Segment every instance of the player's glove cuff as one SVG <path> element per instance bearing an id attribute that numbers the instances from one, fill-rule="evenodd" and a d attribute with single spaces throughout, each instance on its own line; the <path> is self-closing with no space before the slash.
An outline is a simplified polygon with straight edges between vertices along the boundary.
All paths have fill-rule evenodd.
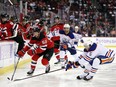
<path id="1" fill-rule="evenodd" d="M 81 65 L 77 62 L 73 62 L 69 61 L 67 64 L 65 69 L 66 71 L 73 68 L 78 68 L 79 65 Z"/>

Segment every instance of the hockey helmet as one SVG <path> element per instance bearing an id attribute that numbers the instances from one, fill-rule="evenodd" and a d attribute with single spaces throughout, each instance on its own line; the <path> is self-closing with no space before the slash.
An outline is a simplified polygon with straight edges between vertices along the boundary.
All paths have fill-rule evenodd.
<path id="1" fill-rule="evenodd" d="M 79 29 L 79 27 L 77 26 L 75 26 L 75 29 Z"/>
<path id="2" fill-rule="evenodd" d="M 38 19 L 34 20 L 39 23 L 41 21 Z"/>
<path id="3" fill-rule="evenodd" d="M 46 18 L 42 18 L 41 22 L 42 21 L 44 22 L 48 20 Z"/>
<path id="4" fill-rule="evenodd" d="M 55 19 L 60 19 L 60 17 L 56 15 L 54 18 Z"/>
<path id="5" fill-rule="evenodd" d="M 22 21 L 28 22 L 30 20 L 30 16 L 26 15 L 28 16 L 24 16 Z"/>
<path id="6" fill-rule="evenodd" d="M 91 47 L 92 43 L 93 44 L 91 40 L 84 41 L 84 44 L 83 44 L 86 49 L 87 47 L 87 49 Z"/>
<path id="7" fill-rule="evenodd" d="M 40 28 L 38 26 L 34 26 L 33 28 L 33 32 L 40 32 Z"/>
<path id="8" fill-rule="evenodd" d="M 0 15 L 1 18 L 8 18 L 9 16 L 5 13 L 4 13 Z"/>
<path id="9" fill-rule="evenodd" d="M 79 27 L 77 26 L 75 26 L 74 31 L 75 32 L 77 33 L 79 31 Z"/>
<path id="10" fill-rule="evenodd" d="M 64 24 L 64 28 L 70 28 L 70 25 L 68 24 Z"/>

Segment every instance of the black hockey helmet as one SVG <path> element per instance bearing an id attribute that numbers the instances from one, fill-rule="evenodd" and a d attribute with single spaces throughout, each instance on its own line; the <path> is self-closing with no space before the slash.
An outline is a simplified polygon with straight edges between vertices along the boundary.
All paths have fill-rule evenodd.
<path id="1" fill-rule="evenodd" d="M 39 23 L 40 26 L 43 26 L 46 21 L 47 23 L 47 19 L 46 18 L 42 18 Z"/>
<path id="2" fill-rule="evenodd" d="M 9 16 L 5 13 L 4 13 L 0 15 L 1 18 L 8 18 Z"/>
<path id="3" fill-rule="evenodd" d="M 9 19 L 9 15 L 5 14 L 7 13 L 3 13 L 0 15 L 0 19 L 1 23 L 5 24 L 8 20 Z"/>
<path id="4" fill-rule="evenodd" d="M 55 19 L 60 19 L 60 17 L 56 15 L 54 18 Z"/>
<path id="5" fill-rule="evenodd" d="M 38 26 L 34 26 L 33 28 L 33 32 L 40 32 L 40 28 Z"/>
<path id="6" fill-rule="evenodd" d="M 29 20 L 30 22 L 30 16 L 26 15 L 28 16 L 24 16 L 22 21 L 28 22 Z"/>
<path id="7" fill-rule="evenodd" d="M 48 20 L 46 18 L 42 18 L 41 22 L 42 21 L 44 22 Z"/>

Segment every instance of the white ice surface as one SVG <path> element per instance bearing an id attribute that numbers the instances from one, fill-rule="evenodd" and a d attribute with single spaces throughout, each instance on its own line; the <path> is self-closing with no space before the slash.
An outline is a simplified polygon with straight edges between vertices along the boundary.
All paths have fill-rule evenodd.
<path id="1" fill-rule="evenodd" d="M 31 78 L 19 81 L 14 81 L 16 82 L 10 81 L 6 78 L 9 77 L 11 78 L 13 72 L 10 73 L 2 76 L 0 76 L 0 87 L 116 87 L 116 58 L 113 63 L 109 64 L 103 65 L 100 66 L 98 71 L 92 80 L 88 81 L 81 80 L 77 80 L 76 77 L 77 76 L 82 73 L 83 69 L 80 68 L 76 69 L 72 69 L 68 71 L 62 70 L 50 73 L 44 75 L 38 76 Z M 25 66 L 18 69 L 17 70 L 15 74 L 14 79 L 18 79 L 22 78 L 27 77 L 26 74 L 26 73 L 30 68 L 30 64 L 31 63 L 25 65 Z M 45 67 L 41 65 L 40 61 L 42 60 L 40 58 L 38 61 L 37 67 L 34 73 L 34 75 L 41 73 L 43 73 L 45 69 Z M 58 69 L 60 68 L 60 65 L 56 65 L 52 64 L 56 61 L 55 57 L 52 57 L 50 64 L 51 64 L 51 70 Z M 70 56 L 69 56 L 70 58 L 72 57 Z"/>

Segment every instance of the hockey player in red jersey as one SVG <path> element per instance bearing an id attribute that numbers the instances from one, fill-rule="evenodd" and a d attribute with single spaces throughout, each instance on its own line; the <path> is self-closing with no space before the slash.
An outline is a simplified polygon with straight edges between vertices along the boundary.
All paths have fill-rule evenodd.
<path id="1" fill-rule="evenodd" d="M 60 63 L 60 57 L 59 52 L 60 52 L 59 48 L 60 44 L 60 36 L 56 36 L 55 33 L 59 30 L 63 30 L 63 28 L 64 24 L 60 22 L 60 19 L 57 15 L 54 19 L 55 24 L 51 27 L 50 32 L 52 33 L 53 37 L 52 36 L 51 40 L 54 41 L 54 46 L 55 44 L 54 48 L 54 52 L 56 56 L 56 58 L 58 61 L 53 64 L 56 64 Z M 67 59 L 67 56 L 65 56 L 65 59 Z"/>
<path id="2" fill-rule="evenodd" d="M 39 26 L 35 26 L 33 29 L 33 35 L 28 44 L 24 46 L 24 48 L 20 51 L 18 53 L 19 57 L 23 57 L 26 52 L 27 52 L 28 55 L 32 56 L 31 60 L 32 58 L 31 65 L 31 70 L 26 73 L 29 75 L 33 74 L 36 67 L 37 61 L 42 55 L 43 57 L 41 61 L 41 62 L 46 68 L 45 73 L 48 73 L 50 71 L 50 67 L 49 62 L 53 54 L 54 48 L 54 43 L 46 37 L 43 31 L 40 31 L 42 30 L 37 27 Z M 32 48 L 33 46 L 33 50 Z"/>
<path id="3" fill-rule="evenodd" d="M 8 20 L 8 15 L 6 14 L 1 14 L 0 17 L 0 35 L 2 40 L 4 40 L 6 36 L 7 37 L 11 37 L 12 35 L 13 22 L 9 21 Z"/>
<path id="4" fill-rule="evenodd" d="M 16 23 L 14 23 L 8 20 L 8 16 L 5 12 L 5 14 L 1 14 L 0 17 L 0 35 L 1 39 L 0 37 L 1 40 L 8 39 L 10 39 L 16 41 L 18 44 L 18 48 L 16 53 L 17 55 L 18 51 L 22 49 L 24 45 L 24 41 L 25 42 L 22 37 L 22 35 L 18 35 L 18 31 L 19 25 Z"/>
<path id="5" fill-rule="evenodd" d="M 32 34 L 31 23 L 28 17 L 28 20 L 27 17 L 24 17 L 22 21 L 22 22 L 19 23 L 19 33 L 21 33 L 25 41 L 26 40 L 30 40 L 31 34 Z"/>
<path id="6" fill-rule="evenodd" d="M 42 21 L 41 19 L 39 23 L 39 19 L 36 19 L 33 24 L 32 26 L 38 26 L 41 30 L 42 31 L 43 31 L 46 36 L 46 31 L 45 26 L 47 25 L 44 25 L 44 21 L 46 21 L 42 19 Z"/>

